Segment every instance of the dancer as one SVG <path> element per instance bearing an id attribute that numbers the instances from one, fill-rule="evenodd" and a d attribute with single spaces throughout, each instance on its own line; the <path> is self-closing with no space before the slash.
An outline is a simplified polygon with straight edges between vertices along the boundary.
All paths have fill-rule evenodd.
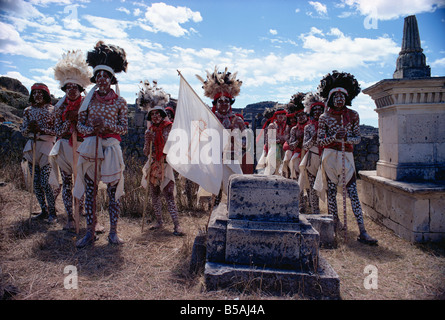
<path id="1" fill-rule="evenodd" d="M 84 140 L 78 148 L 79 157 L 74 195 L 79 200 L 85 192 L 85 209 L 87 224 L 87 231 L 85 236 L 76 243 L 79 248 L 94 244 L 97 220 L 96 213 L 96 202 L 97 188 L 100 180 L 107 185 L 107 193 L 109 200 L 110 231 L 108 238 L 110 244 L 120 244 L 124 241 L 117 235 L 117 226 L 120 210 L 119 198 L 124 194 L 124 178 L 123 173 L 125 168 L 120 143 L 122 135 L 126 134 L 128 129 L 127 104 L 124 98 L 120 97 L 116 74 L 127 70 L 127 63 L 125 51 L 117 46 L 109 45 L 99 41 L 93 50 L 87 53 L 87 62 L 93 69 L 93 76 L 90 80 L 95 84 L 84 100 L 79 110 L 77 128 L 78 132 L 84 136 Z M 116 93 L 111 87 L 112 83 L 116 85 Z"/>
<path id="2" fill-rule="evenodd" d="M 92 74 L 81 51 L 68 51 L 58 63 L 54 69 L 54 73 L 55 79 L 59 81 L 61 90 L 65 92 L 65 96 L 55 105 L 55 132 L 57 137 L 57 141 L 50 153 L 50 159 L 53 164 L 59 168 L 62 179 L 62 198 L 67 215 L 67 224 L 62 229 L 72 231 L 76 230 L 73 212 L 73 198 L 72 194 L 73 182 L 73 177 L 77 164 L 74 159 L 77 159 L 76 148 L 83 140 L 82 135 L 77 132 L 77 125 L 78 111 L 83 100 L 81 93 L 91 84 L 90 79 Z M 79 215 L 83 210 L 83 196 L 78 205 Z"/>
<path id="3" fill-rule="evenodd" d="M 300 92 L 293 95 L 289 104 L 288 105 L 288 110 L 295 120 L 295 125 L 289 126 L 289 136 L 285 146 L 286 151 L 285 156 L 285 161 L 283 161 L 283 171 L 290 179 L 298 180 L 299 172 L 299 164 L 301 160 L 302 145 L 304 128 L 307 123 L 307 115 L 304 110 L 303 100 L 305 96 L 305 93 Z"/>
<path id="4" fill-rule="evenodd" d="M 174 226 L 173 234 L 181 237 L 184 233 L 181 228 L 174 194 L 175 186 L 175 179 L 173 170 L 166 160 L 166 154 L 162 152 L 172 127 L 172 122 L 170 121 L 164 108 L 166 107 L 171 97 L 160 88 L 150 86 L 149 82 L 145 81 L 144 86 L 139 93 L 137 102 L 141 109 L 147 111 L 148 127 L 145 134 L 144 154 L 149 158 L 143 168 L 143 175 L 141 185 L 145 188 L 149 188 L 151 199 L 157 222 L 151 229 L 159 229 L 163 227 L 161 192 L 165 199 L 167 204 L 167 209 L 172 219 Z"/>
<path id="5" fill-rule="evenodd" d="M 350 198 L 353 212 L 357 221 L 360 233 L 357 240 L 363 243 L 371 245 L 377 244 L 377 240 L 371 237 L 367 232 L 365 228 L 362 210 L 357 191 L 355 167 L 353 155 L 353 145 L 360 142 L 359 114 L 355 111 L 346 107 L 351 105 L 351 101 L 360 93 L 360 86 L 352 74 L 340 72 L 334 70 L 332 74 L 328 74 L 322 79 L 318 88 L 320 96 L 326 99 L 326 111 L 319 117 L 318 137 L 317 144 L 324 148 L 320 167 L 318 171 L 314 188 L 322 195 L 327 191 L 328 205 L 328 213 L 333 215 L 334 221 L 339 225 L 336 196 L 337 192 L 337 186 L 341 186 Z M 347 205 L 343 202 L 344 212 Z"/>
<path id="6" fill-rule="evenodd" d="M 322 148 L 317 145 L 317 141 L 318 123 L 320 115 L 324 112 L 324 104 L 320 96 L 316 93 L 310 93 L 306 93 L 303 103 L 305 107 L 305 111 L 310 117 L 308 123 L 304 128 L 304 137 L 302 147 L 305 152 L 304 156 L 300 163 L 299 185 L 302 190 L 309 190 L 308 195 L 312 214 L 320 214 L 319 203 L 319 198 L 316 192 L 313 188 L 315 180 L 320 164 L 320 160 Z"/>
<path id="7" fill-rule="evenodd" d="M 46 85 L 42 83 L 35 83 L 31 88 L 29 102 L 32 104 L 24 110 L 24 116 L 21 131 L 24 136 L 29 138 L 23 151 L 23 156 L 27 163 L 32 176 L 32 169 L 34 160 L 34 175 L 33 188 L 42 212 L 33 219 L 40 220 L 48 218 L 48 222 L 52 223 L 57 221 L 55 205 L 55 194 L 50 182 L 50 175 L 54 176 L 52 172 L 52 168 L 49 161 L 49 155 L 55 141 L 54 122 L 54 106 L 51 105 L 50 91 Z M 55 188 L 59 187 L 57 180 L 54 184 Z M 33 160 L 33 150 L 36 157 Z"/>
<path id="8" fill-rule="evenodd" d="M 266 144 L 265 148 L 267 152 L 264 174 L 269 175 L 280 175 L 281 168 L 284 157 L 283 145 L 289 138 L 289 128 L 287 125 L 287 112 L 284 107 L 276 106 L 277 109 L 272 117 L 265 133 Z"/>
<path id="9" fill-rule="evenodd" d="M 245 140 L 241 134 L 245 129 L 244 120 L 232 111 L 232 106 L 235 101 L 235 97 L 239 95 L 242 82 L 237 78 L 237 73 L 231 74 L 226 67 L 224 72 L 219 72 L 216 66 L 213 73 L 207 72 L 207 77 L 205 81 L 201 76 L 196 75 L 203 85 L 204 95 L 212 99 L 212 111 L 220 121 L 224 128 L 236 134 L 237 130 L 241 139 L 234 138 L 230 145 L 230 149 L 223 151 L 223 161 L 230 160 L 238 160 L 242 165 L 242 148 L 245 144 Z M 242 173 L 241 166 L 228 164 L 224 166 L 223 173 L 223 182 L 228 181 L 228 177 L 233 174 L 238 174 Z M 227 193 L 226 186 L 224 186 L 216 197 L 213 205 L 218 205 L 222 196 L 222 192 Z M 197 194 L 206 194 L 200 190 Z"/>
<path id="10" fill-rule="evenodd" d="M 295 111 L 296 112 L 297 124 L 291 129 L 289 137 L 289 147 L 292 152 L 292 156 L 290 160 L 289 165 L 291 172 L 290 178 L 298 181 L 300 173 L 299 166 L 303 155 L 302 142 L 303 144 L 304 129 L 307 124 L 308 120 L 308 116 L 304 110 L 303 100 L 306 94 L 300 92 L 292 96 L 291 103 L 296 106 Z M 305 189 L 307 195 L 310 191 L 300 185 L 299 206 L 299 213 L 306 213 L 307 199 L 304 194 Z"/>

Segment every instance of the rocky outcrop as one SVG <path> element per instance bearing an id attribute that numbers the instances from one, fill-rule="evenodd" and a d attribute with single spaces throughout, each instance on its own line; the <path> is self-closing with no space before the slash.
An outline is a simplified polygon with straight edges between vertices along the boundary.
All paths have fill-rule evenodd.
<path id="1" fill-rule="evenodd" d="M 30 95 L 28 90 L 20 81 L 16 79 L 3 76 L 1 76 L 0 79 L 0 87 L 10 91 L 18 92 L 26 96 Z"/>

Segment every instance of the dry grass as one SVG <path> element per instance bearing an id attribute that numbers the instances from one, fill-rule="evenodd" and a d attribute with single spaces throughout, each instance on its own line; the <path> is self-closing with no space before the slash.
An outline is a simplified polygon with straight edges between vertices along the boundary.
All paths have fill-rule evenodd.
<path id="1" fill-rule="evenodd" d="M 172 235 L 173 228 L 170 217 L 165 213 L 166 228 L 162 230 L 154 231 L 148 229 L 148 223 L 153 220 L 152 211 L 148 211 L 144 232 L 141 232 L 141 217 L 144 193 L 143 189 L 137 189 L 140 179 L 137 172 L 142 168 L 136 162 L 127 168 L 131 177 L 126 178 L 126 197 L 122 200 L 124 209 L 118 226 L 120 235 L 126 242 L 122 247 L 110 246 L 107 242 L 107 232 L 101 235 L 93 247 L 78 250 L 75 246 L 77 235 L 62 230 L 66 218 L 60 196 L 57 201 L 59 224 L 51 225 L 35 222 L 28 224 L 30 195 L 23 187 L 20 169 L 15 165 L 0 169 L 0 181 L 7 181 L 0 188 L 0 287 L 9 285 L 17 288 L 18 293 L 13 297 L 18 300 L 90 300 L 106 299 L 133 300 L 171 300 L 279 299 L 296 300 L 296 296 L 275 297 L 259 292 L 236 292 L 227 290 L 206 292 L 202 274 L 194 275 L 189 272 L 189 265 L 194 239 L 200 230 L 205 229 L 209 214 L 196 208 L 188 209 L 182 191 L 182 185 L 178 184 L 178 206 L 180 210 L 180 217 L 186 236 L 176 237 Z M 379 239 L 379 247 L 367 247 L 354 240 L 358 232 L 351 209 L 348 205 L 349 241 L 345 244 L 341 238 L 337 249 L 321 249 L 320 254 L 326 258 L 340 277 L 342 300 L 445 299 L 445 248 L 440 246 L 426 246 L 414 245 L 399 238 L 385 228 L 367 219 L 368 232 Z M 369 264 L 378 268 L 378 290 L 365 289 L 363 283 L 365 278 L 364 269 Z M 64 268 L 71 265 L 77 268 L 79 278 L 78 289 L 64 289 L 64 281 L 68 274 L 64 274 Z M 105 200 L 102 200 L 98 216 L 99 222 L 107 228 L 109 224 Z M 84 234 L 86 221 L 82 220 L 80 236 Z M 38 210 L 35 199 L 33 209 Z"/>

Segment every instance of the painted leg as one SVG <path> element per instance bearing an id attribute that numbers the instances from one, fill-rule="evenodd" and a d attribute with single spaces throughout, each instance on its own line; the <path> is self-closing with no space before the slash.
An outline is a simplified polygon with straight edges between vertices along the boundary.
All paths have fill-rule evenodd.
<path id="1" fill-rule="evenodd" d="M 310 186 L 310 189 L 308 194 L 310 201 L 312 210 L 312 214 L 320 214 L 319 203 L 319 198 L 316 192 L 313 187 L 315 182 L 316 177 L 312 175 L 312 174 L 308 172 L 307 174 Z"/>
<path id="2" fill-rule="evenodd" d="M 355 179 L 347 185 L 347 190 L 349 198 L 350 198 L 351 202 L 352 209 L 357 221 L 360 233 L 357 239 L 360 242 L 370 245 L 376 245 L 378 241 L 370 236 L 367 232 L 365 228 L 362 209 L 358 196 L 357 188 Z"/>
<path id="3" fill-rule="evenodd" d="M 175 201 L 174 194 L 174 187 L 175 185 L 173 181 L 170 181 L 166 187 L 164 188 L 163 193 L 166 200 L 168 212 L 169 212 L 172 218 L 174 226 L 174 230 L 173 234 L 179 236 L 183 236 L 184 234 L 181 227 L 180 228 L 180 224 L 178 216 L 178 212 Z"/>
<path id="4" fill-rule="evenodd" d="M 65 209 L 67 213 L 67 223 L 64 227 L 63 229 L 66 230 L 72 231 L 75 229 L 73 213 L 73 207 L 72 184 L 72 175 L 67 173 L 63 171 L 61 171 L 62 183 L 62 200 L 64 204 Z"/>
<path id="5" fill-rule="evenodd" d="M 95 228 L 97 219 L 96 214 L 93 209 L 94 185 L 94 181 L 85 175 L 86 190 L 85 188 L 85 202 L 84 207 L 87 226 L 87 232 L 85 236 L 76 243 L 77 248 L 82 248 L 93 244 L 95 240 Z"/>
<path id="6" fill-rule="evenodd" d="M 117 230 L 117 225 L 119 217 L 120 211 L 120 204 L 119 200 L 115 198 L 116 188 L 117 190 L 117 184 L 113 185 L 107 185 L 107 192 L 109 199 L 109 206 L 110 226 L 110 230 L 108 238 L 110 244 L 122 244 L 125 242 L 120 238 L 118 237 Z"/>
<path id="7" fill-rule="evenodd" d="M 48 222 L 52 223 L 57 221 L 55 206 L 55 202 L 54 191 L 50 184 L 49 183 L 49 178 L 51 171 L 51 167 L 49 164 L 41 168 L 40 183 L 43 189 L 45 194 L 48 207 L 49 216 L 48 218 Z"/>
<path id="8" fill-rule="evenodd" d="M 41 177 L 40 179 L 41 172 L 40 167 L 36 165 L 35 168 L 34 180 L 33 182 L 34 186 L 33 187 L 35 195 L 41 209 L 41 213 L 32 219 L 34 220 L 42 220 L 48 218 L 48 210 L 43 189 L 40 183 Z M 29 164 L 29 169 L 31 173 L 32 171 L 32 164 Z"/>
<path id="9" fill-rule="evenodd" d="M 161 194 L 160 187 L 158 186 L 154 186 L 152 183 L 150 187 L 151 192 L 152 202 L 153 209 L 157 220 L 156 224 L 151 227 L 152 231 L 154 229 L 159 229 L 163 227 L 162 210 Z"/>

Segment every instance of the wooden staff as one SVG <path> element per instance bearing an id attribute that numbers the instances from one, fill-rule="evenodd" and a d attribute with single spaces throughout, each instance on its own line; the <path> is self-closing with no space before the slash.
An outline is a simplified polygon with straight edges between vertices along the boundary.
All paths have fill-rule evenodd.
<path id="1" fill-rule="evenodd" d="M 72 134 L 73 156 L 73 166 L 72 164 L 73 172 L 73 184 L 74 186 L 76 182 L 77 172 L 77 164 L 78 160 L 77 147 L 77 132 L 75 128 L 74 129 Z M 79 234 L 79 225 L 80 221 L 79 206 L 79 199 L 78 199 L 73 196 L 74 200 L 74 214 L 73 216 L 75 223 L 76 234 Z M 97 153 L 96 156 L 97 158 Z"/>
<path id="2" fill-rule="evenodd" d="M 344 137 L 342 140 L 342 185 L 343 203 L 344 223 L 344 235 L 345 243 L 347 240 L 347 219 L 346 200 L 346 179 L 345 174 L 346 170 L 345 165 L 345 146 Z M 342 128 L 344 128 L 343 115 L 342 113 L 341 118 L 341 124 Z"/>
<path id="3" fill-rule="evenodd" d="M 29 221 L 29 225 L 31 225 L 32 207 L 33 209 L 34 187 L 35 170 L 36 154 L 36 142 L 37 136 L 35 132 L 33 137 L 32 154 L 32 171 L 31 175 L 30 192 L 30 210 Z"/>
<path id="4" fill-rule="evenodd" d="M 146 205 L 148 201 L 149 197 L 149 192 L 150 182 L 149 182 L 151 166 L 152 147 L 152 141 L 150 141 L 149 148 L 149 154 L 148 159 L 149 163 L 147 173 L 147 182 L 146 199 L 144 202 L 143 206 L 142 221 L 141 231 L 142 233 L 144 229 L 145 217 Z"/>
<path id="5" fill-rule="evenodd" d="M 97 171 L 98 164 L 98 147 L 99 137 L 99 133 L 97 133 L 96 136 L 95 143 L 96 141 L 95 152 L 95 161 L 94 178 L 93 191 L 93 195 L 92 214 L 95 215 L 96 215 L 96 207 L 97 187 L 97 176 L 98 172 Z"/>

